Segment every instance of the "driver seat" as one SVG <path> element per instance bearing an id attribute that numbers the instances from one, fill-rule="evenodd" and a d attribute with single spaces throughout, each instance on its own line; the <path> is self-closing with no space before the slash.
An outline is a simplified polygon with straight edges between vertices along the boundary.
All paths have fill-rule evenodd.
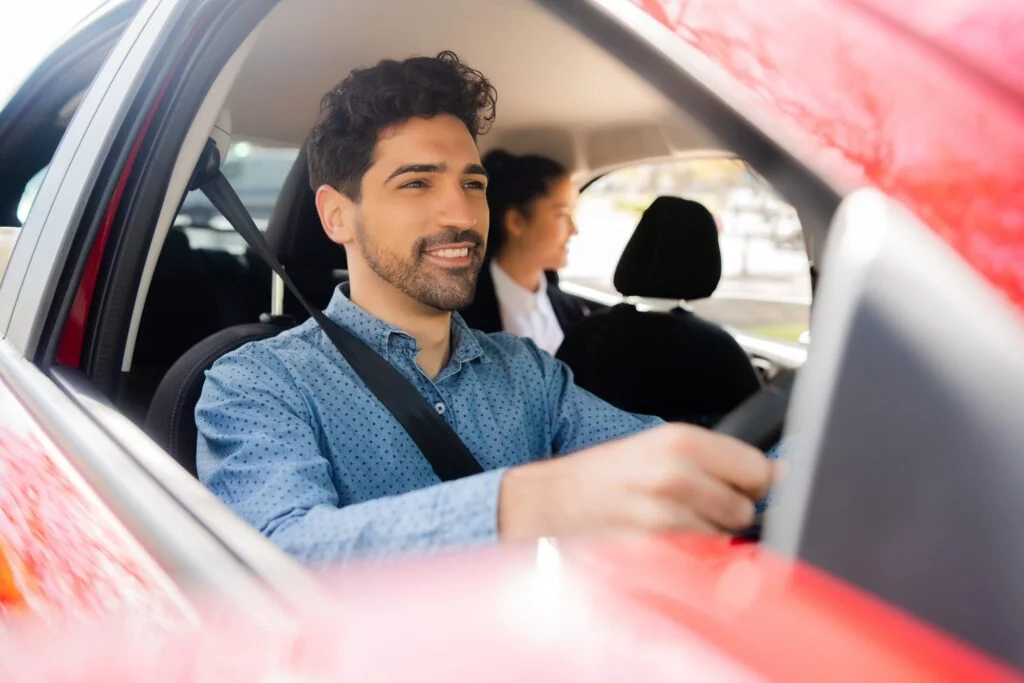
<path id="1" fill-rule="evenodd" d="M 289 294 L 284 303 L 286 315 L 262 314 L 259 321 L 229 327 L 209 336 L 193 346 L 172 365 L 159 384 L 147 414 L 144 427 L 147 434 L 183 467 L 195 476 L 197 431 L 193 414 L 205 381 L 205 372 L 221 357 L 247 343 L 271 337 L 295 325 L 296 321 L 309 317 Z M 303 146 L 286 179 L 270 219 L 265 237 L 272 251 L 310 302 L 321 308 L 325 307 L 338 283 L 337 277 L 346 267 L 345 250 L 330 240 L 321 226 L 308 176 L 306 151 Z M 249 258 L 256 259 L 270 291 L 271 270 L 251 253 Z"/>
<path id="2" fill-rule="evenodd" d="M 727 331 L 678 305 L 670 311 L 641 311 L 628 301 L 590 316 L 568 330 L 556 356 L 573 370 L 577 384 L 623 410 L 709 427 L 761 387 L 747 354 Z M 621 256 L 614 277 L 614 286 L 624 296 L 684 302 L 710 297 L 719 283 L 722 267 L 717 228 L 712 214 L 700 203 L 677 197 L 660 196 L 646 210 Z"/>

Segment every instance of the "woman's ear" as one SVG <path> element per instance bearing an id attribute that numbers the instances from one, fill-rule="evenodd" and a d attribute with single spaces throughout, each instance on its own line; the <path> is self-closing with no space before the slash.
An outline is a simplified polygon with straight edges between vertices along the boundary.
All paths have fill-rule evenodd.
<path id="1" fill-rule="evenodd" d="M 323 184 L 317 190 L 315 196 L 316 207 L 323 227 L 328 237 L 337 244 L 344 245 L 354 240 L 355 236 L 355 204 L 348 196 L 329 185 Z"/>
<path id="2" fill-rule="evenodd" d="M 528 221 L 522 211 L 515 207 L 509 207 L 505 213 L 504 224 L 507 235 L 517 238 L 521 236 L 526 229 Z"/>

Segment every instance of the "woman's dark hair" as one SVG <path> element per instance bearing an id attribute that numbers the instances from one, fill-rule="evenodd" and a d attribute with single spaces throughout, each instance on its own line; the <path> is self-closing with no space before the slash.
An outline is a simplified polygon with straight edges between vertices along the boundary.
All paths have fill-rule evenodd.
<path id="1" fill-rule="evenodd" d="M 354 200 L 359 201 L 361 179 L 372 163 L 373 151 L 382 131 L 415 117 L 432 117 L 446 113 L 461 120 L 474 138 L 486 132 L 495 117 L 496 90 L 482 74 L 463 63 L 454 52 L 444 51 L 434 57 L 417 57 L 402 61 L 384 60 L 372 67 L 354 70 L 333 89 L 323 96 L 319 121 L 312 131 L 307 147 L 310 183 L 314 190 L 322 184 L 331 185 Z"/>
<path id="2" fill-rule="evenodd" d="M 548 194 L 553 182 L 568 175 L 567 169 L 559 163 L 549 158 L 538 155 L 515 156 L 499 148 L 488 153 L 483 160 L 483 164 L 489 175 L 487 194 L 490 216 L 490 221 L 487 251 L 488 258 L 498 252 L 507 239 L 504 222 L 507 210 L 513 207 L 529 218 L 533 201 Z"/>

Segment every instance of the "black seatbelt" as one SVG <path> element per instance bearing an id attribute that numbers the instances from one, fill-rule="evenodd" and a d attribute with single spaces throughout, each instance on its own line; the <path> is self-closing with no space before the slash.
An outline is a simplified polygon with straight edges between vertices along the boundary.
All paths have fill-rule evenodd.
<path id="1" fill-rule="evenodd" d="M 459 437 L 405 377 L 380 355 L 358 338 L 311 305 L 301 294 L 271 250 L 240 199 L 224 175 L 218 171 L 201 185 L 200 189 L 247 243 L 282 280 L 294 296 L 320 326 L 337 349 L 381 403 L 389 410 L 409 435 L 442 481 L 449 481 L 480 473 L 484 470 Z"/>

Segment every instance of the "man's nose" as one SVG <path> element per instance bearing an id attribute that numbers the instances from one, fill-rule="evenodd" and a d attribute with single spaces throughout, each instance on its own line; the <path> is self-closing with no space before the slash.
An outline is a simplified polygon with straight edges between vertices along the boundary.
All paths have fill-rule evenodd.
<path id="1" fill-rule="evenodd" d="M 444 193 L 440 207 L 439 218 L 441 224 L 462 230 L 471 229 L 477 227 L 478 217 L 470 198 L 462 186 L 461 182 L 457 182 Z"/>

